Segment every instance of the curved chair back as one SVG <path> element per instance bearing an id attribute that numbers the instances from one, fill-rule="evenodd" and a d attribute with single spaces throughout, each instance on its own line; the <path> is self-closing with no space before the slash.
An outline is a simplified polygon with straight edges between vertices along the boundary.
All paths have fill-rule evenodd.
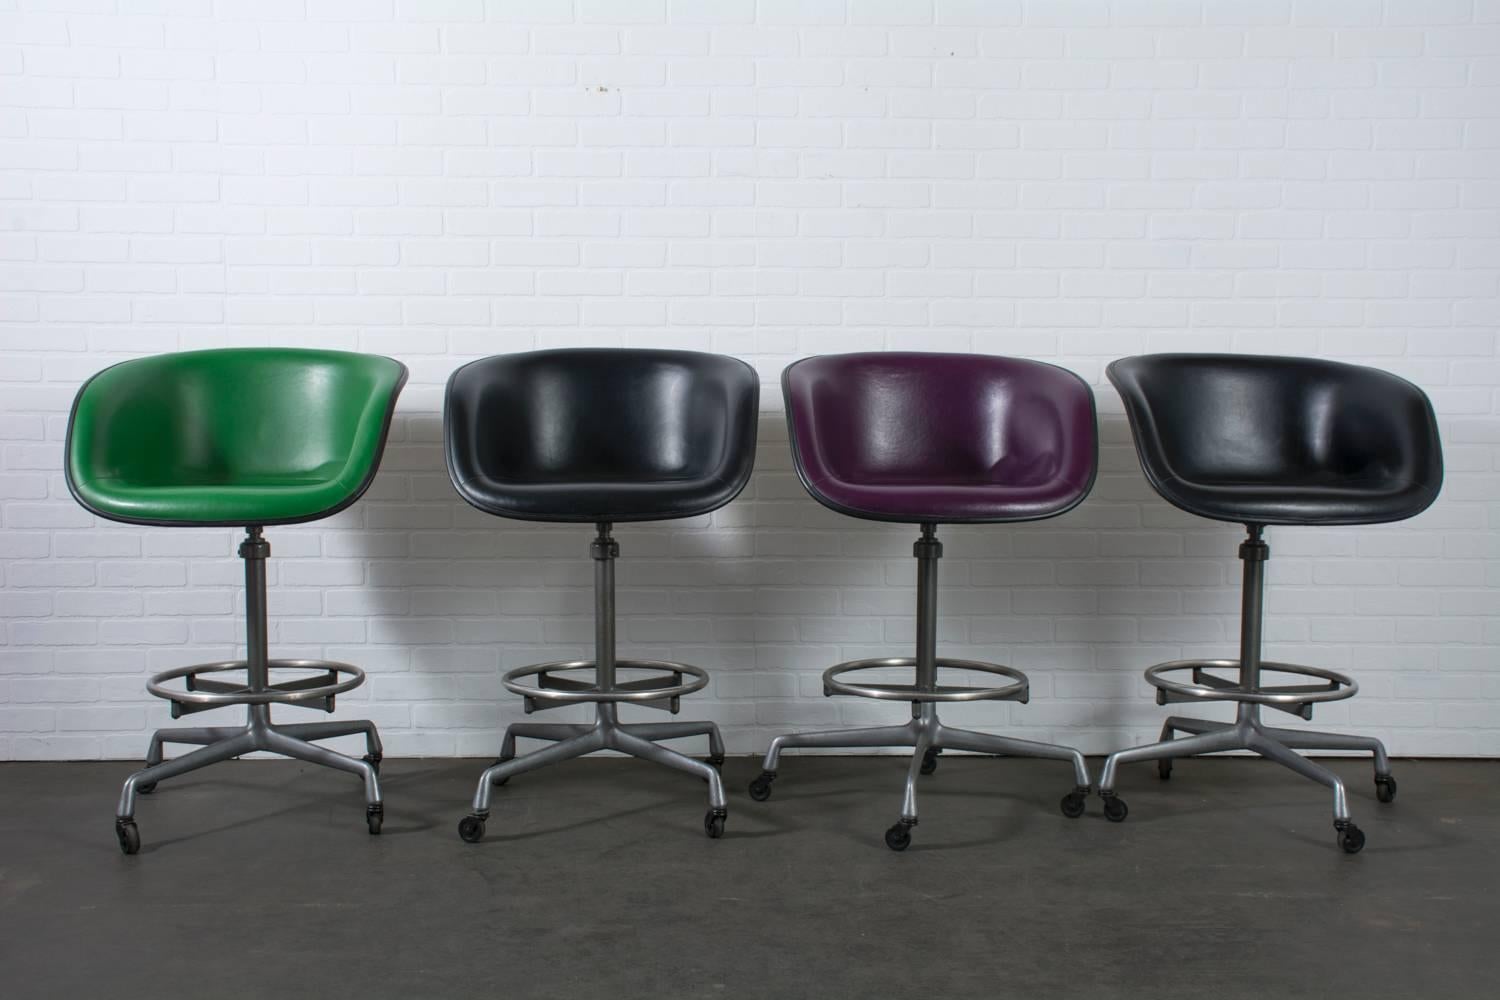
<path id="1" fill-rule="evenodd" d="M 338 511 L 361 495 L 375 475 L 396 401 L 408 373 L 402 364 L 386 357 L 343 352 L 281 348 L 188 351 L 125 361 L 96 374 L 78 391 L 69 421 L 65 468 L 70 489 L 82 505 L 102 517 L 135 523 L 178 524 L 263 525 L 315 519 Z"/>
<path id="2" fill-rule="evenodd" d="M 1158 493 L 1182 508 L 1210 518 L 1260 524 L 1375 523 L 1411 517 L 1431 504 L 1438 494 L 1444 473 L 1437 421 L 1427 394 L 1407 380 L 1377 369 L 1321 359 L 1211 354 L 1161 354 L 1120 359 L 1107 368 L 1108 377 L 1122 395 L 1143 469 Z"/>
<path id="3" fill-rule="evenodd" d="M 983 355 L 886 352 L 819 356 L 795 362 L 782 374 L 789 426 L 798 473 L 813 496 L 830 507 L 852 515 L 884 520 L 941 522 L 1031 520 L 1063 513 L 1086 497 L 1094 479 L 1097 449 L 1092 391 L 1082 379 L 1065 369 L 1035 361 Z"/>
<path id="4" fill-rule="evenodd" d="M 695 516 L 727 504 L 745 487 L 753 465 L 759 388 L 756 372 L 739 359 L 689 351 L 618 349 L 560 349 L 490 357 L 463 366 L 449 379 L 445 409 L 445 441 L 450 476 L 461 495 L 479 509 L 502 516 L 551 521 L 628 521 Z"/>

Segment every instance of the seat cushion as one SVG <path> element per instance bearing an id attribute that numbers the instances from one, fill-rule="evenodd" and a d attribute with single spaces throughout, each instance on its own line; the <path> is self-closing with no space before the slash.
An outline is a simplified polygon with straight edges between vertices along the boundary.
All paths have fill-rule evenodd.
<path id="1" fill-rule="evenodd" d="M 1440 490 L 1444 468 L 1436 419 L 1426 394 L 1408 381 L 1377 369 L 1318 359 L 1238 355 L 1166 354 L 1125 358 L 1110 364 L 1106 374 L 1122 396 L 1143 470 L 1158 494 L 1182 509 L 1211 519 L 1266 525 L 1382 523 L 1412 517 L 1431 504 Z"/>
<path id="2" fill-rule="evenodd" d="M 407 369 L 389 358 L 343 352 L 275 348 L 195 351 L 130 360 L 98 373 L 79 390 L 70 416 L 66 466 L 69 489 L 84 507 L 108 519 L 140 524 L 261 526 L 311 520 L 333 514 L 358 498 L 373 480 Z"/>
<path id="3" fill-rule="evenodd" d="M 1088 494 L 1095 476 L 1097 449 L 1092 391 L 1077 375 L 1055 366 L 1025 360 L 978 355 L 883 352 L 813 357 L 789 365 L 782 378 L 796 469 L 809 492 L 828 507 L 856 517 L 914 523 L 1025 521 L 1055 516 L 1076 506 Z"/>
<path id="4" fill-rule="evenodd" d="M 445 447 L 450 475 L 459 494 L 474 507 L 496 515 L 530 520 L 588 522 L 656 520 L 696 516 L 724 506 L 744 488 L 752 470 L 757 429 L 759 382 L 753 368 L 734 358 L 686 351 L 607 349 L 564 349 L 495 356 L 460 367 L 449 380 L 445 404 Z"/>

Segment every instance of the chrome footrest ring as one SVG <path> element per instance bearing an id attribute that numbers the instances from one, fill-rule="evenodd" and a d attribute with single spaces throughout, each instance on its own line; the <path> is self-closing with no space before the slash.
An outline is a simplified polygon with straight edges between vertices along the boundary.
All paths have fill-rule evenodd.
<path id="1" fill-rule="evenodd" d="M 643 671 L 663 676 L 617 681 L 612 690 L 602 692 L 596 683 L 557 675 L 575 671 L 596 671 L 596 663 L 591 660 L 557 661 L 520 667 L 503 674 L 502 681 L 506 689 L 525 698 L 528 712 L 538 708 L 560 707 L 569 704 L 610 702 L 650 706 L 654 703 L 668 702 L 675 713 L 677 698 L 703 689 L 709 682 L 709 674 L 701 667 L 668 661 L 616 659 L 616 669 L 622 671 Z M 535 683 L 524 683 L 523 678 L 536 677 Z"/>
<path id="2" fill-rule="evenodd" d="M 842 675 L 859 671 L 884 668 L 915 668 L 916 660 L 909 657 L 852 660 L 830 667 L 822 674 L 825 694 L 842 694 L 884 700 L 918 702 L 962 702 L 988 700 L 1016 700 L 1025 703 L 1029 697 L 1029 681 L 1025 674 L 1013 668 L 985 662 L 938 657 L 935 662 L 939 669 L 960 669 L 1008 678 L 1011 683 L 996 687 L 977 687 L 937 684 L 933 690 L 919 690 L 915 684 L 858 684 L 840 680 Z"/>
<path id="3" fill-rule="evenodd" d="M 1357 693 L 1358 685 L 1352 677 L 1328 669 L 1263 660 L 1261 670 L 1321 679 L 1323 684 L 1263 685 L 1254 691 L 1246 690 L 1237 682 L 1210 674 L 1210 670 L 1239 671 L 1240 661 L 1227 659 L 1167 661 L 1145 670 L 1145 678 L 1171 701 L 1190 700 L 1247 702 L 1281 709 L 1296 713 L 1301 706 L 1346 699 Z M 1192 683 L 1167 678 L 1166 673 L 1191 671 Z"/>
<path id="4" fill-rule="evenodd" d="M 251 691 L 249 684 L 200 679 L 199 675 L 233 672 L 249 668 L 246 660 L 221 661 L 177 668 L 156 674 L 148 680 L 147 689 L 150 694 L 173 702 L 173 717 L 230 705 L 287 704 L 332 711 L 336 695 L 353 689 L 364 683 L 365 673 L 361 668 L 344 662 L 301 659 L 272 659 L 267 661 L 268 670 L 319 670 L 322 675 L 269 684 L 263 691 Z M 168 683 L 177 679 L 184 679 L 185 689 L 168 688 Z"/>

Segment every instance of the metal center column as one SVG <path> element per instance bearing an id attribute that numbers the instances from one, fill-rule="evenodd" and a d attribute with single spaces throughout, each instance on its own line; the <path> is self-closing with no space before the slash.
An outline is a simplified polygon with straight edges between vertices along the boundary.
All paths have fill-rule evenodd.
<path id="1" fill-rule="evenodd" d="M 1248 538 L 1239 546 L 1239 556 L 1244 564 L 1243 572 L 1240 651 L 1240 686 L 1247 692 L 1259 691 L 1261 663 L 1264 577 L 1265 562 L 1269 559 L 1269 548 L 1262 538 L 1263 525 L 1247 524 Z M 1259 704 L 1241 701 L 1236 715 L 1240 721 L 1257 721 L 1259 717 Z"/>
<path id="2" fill-rule="evenodd" d="M 601 692 L 613 691 L 616 683 L 615 600 L 614 560 L 619 556 L 619 544 L 611 538 L 611 523 L 598 522 L 596 539 L 590 545 L 590 554 L 594 561 L 595 617 L 595 652 L 596 682 Z M 615 705 L 609 702 L 601 702 L 597 706 L 599 716 L 613 722 L 615 715 Z"/>
<path id="3" fill-rule="evenodd" d="M 925 522 L 921 526 L 922 536 L 914 543 L 913 552 L 918 561 L 916 635 L 916 686 L 919 691 L 932 692 L 936 689 L 937 604 L 938 560 L 942 557 L 943 547 L 936 537 L 934 524 Z M 913 718 L 921 717 L 924 705 L 936 709 L 933 702 L 913 702 Z"/>
<path id="4" fill-rule="evenodd" d="M 266 561 L 270 553 L 269 543 L 262 538 L 262 528 L 248 525 L 246 536 L 239 547 L 238 554 L 245 561 L 246 605 L 247 677 L 249 690 L 257 694 L 266 691 L 269 685 L 268 666 Z M 269 704 L 253 704 L 248 706 L 248 716 L 252 727 L 269 723 Z"/>

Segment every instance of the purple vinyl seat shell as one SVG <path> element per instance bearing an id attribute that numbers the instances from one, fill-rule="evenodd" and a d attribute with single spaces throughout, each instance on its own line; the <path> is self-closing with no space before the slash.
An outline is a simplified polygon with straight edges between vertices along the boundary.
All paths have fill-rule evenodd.
<path id="1" fill-rule="evenodd" d="M 1092 487 L 1098 463 L 1094 397 L 1087 383 L 1068 370 L 1042 362 L 987 355 L 904 352 L 873 352 L 810 357 L 786 367 L 782 380 L 795 465 L 802 482 L 815 499 L 834 510 L 859 518 L 910 523 L 974 523 L 1031 521 L 1063 514 L 1084 500 Z"/>

